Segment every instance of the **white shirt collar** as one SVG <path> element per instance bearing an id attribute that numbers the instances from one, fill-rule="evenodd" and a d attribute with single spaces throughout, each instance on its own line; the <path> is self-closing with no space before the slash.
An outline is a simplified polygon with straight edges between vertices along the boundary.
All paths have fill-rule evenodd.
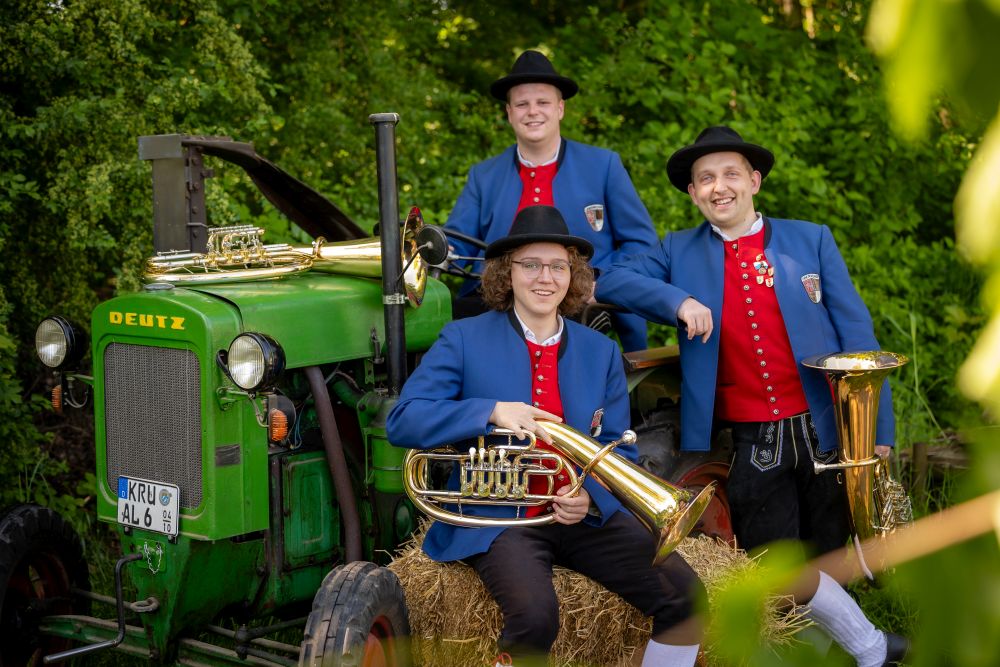
<path id="1" fill-rule="evenodd" d="M 753 235 L 759 232 L 763 227 L 763 221 L 761 212 L 757 212 L 755 220 L 748 231 L 742 234 L 740 238 Z M 712 229 L 725 241 L 735 240 L 729 236 L 718 227 L 714 225 L 711 225 Z"/>
<path id="2" fill-rule="evenodd" d="M 514 313 L 523 331 L 526 340 L 530 342 L 538 344 L 544 347 L 555 345 L 559 343 L 564 330 L 564 321 L 562 315 L 557 315 L 558 323 L 559 324 L 557 332 L 542 342 L 538 341 L 535 335 L 519 316 L 514 307 Z"/>
<path id="3" fill-rule="evenodd" d="M 522 155 L 519 147 L 517 147 L 517 156 L 520 163 L 525 166 L 530 168 L 533 167 L 537 167 L 546 166 L 557 161 L 561 147 L 562 141 L 561 138 L 554 155 L 549 159 L 540 163 L 534 163 L 528 160 Z"/>

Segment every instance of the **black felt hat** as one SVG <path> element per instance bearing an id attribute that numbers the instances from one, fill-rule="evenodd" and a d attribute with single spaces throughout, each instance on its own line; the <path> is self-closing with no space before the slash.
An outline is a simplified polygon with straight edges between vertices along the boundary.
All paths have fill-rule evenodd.
<path id="1" fill-rule="evenodd" d="M 485 259 L 497 258 L 506 252 L 528 244 L 546 242 L 560 244 L 567 247 L 575 247 L 585 259 L 589 259 L 594 253 L 593 245 L 584 238 L 570 235 L 563 217 L 555 207 L 539 205 L 524 208 L 516 216 L 508 235 L 491 243 L 486 249 Z"/>
<path id="2" fill-rule="evenodd" d="M 506 101 L 508 91 L 514 86 L 527 83 L 546 83 L 554 86 L 561 91 L 563 99 L 569 99 L 578 92 L 578 86 L 572 79 L 561 76 L 556 72 L 552 64 L 545 55 L 537 51 L 527 50 L 518 57 L 508 75 L 497 80 L 490 87 L 490 93 L 496 98 L 502 101 Z"/>
<path id="3" fill-rule="evenodd" d="M 667 163 L 667 171 L 669 179 L 676 188 L 686 193 L 691 182 L 691 170 L 695 161 L 708 154 L 719 152 L 737 152 L 747 158 L 753 168 L 761 173 L 762 178 L 766 177 L 774 163 L 774 155 L 769 150 L 757 145 L 745 142 L 737 132 L 726 126 L 713 126 L 702 131 L 693 144 L 683 147 L 672 154 Z"/>

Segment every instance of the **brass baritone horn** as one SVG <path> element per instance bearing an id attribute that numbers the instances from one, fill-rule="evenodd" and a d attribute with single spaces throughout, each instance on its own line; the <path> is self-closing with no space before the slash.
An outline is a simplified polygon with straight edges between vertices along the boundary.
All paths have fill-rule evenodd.
<path id="1" fill-rule="evenodd" d="M 817 356 L 803 360 L 803 365 L 823 371 L 831 390 L 838 436 L 840 462 L 833 464 L 813 463 L 816 473 L 832 469 L 843 470 L 856 544 L 876 536 L 883 537 L 898 527 L 912 522 L 911 504 L 901 484 L 891 478 L 887 462 L 875 454 L 876 424 L 880 394 L 884 379 L 893 370 L 907 363 L 909 358 L 896 353 L 879 351 L 837 353 Z M 858 549 L 863 565 L 867 570 L 863 555 Z"/>
<path id="2" fill-rule="evenodd" d="M 404 487 L 415 505 L 434 519 L 465 527 L 542 525 L 554 522 L 555 517 L 550 514 L 528 518 L 516 517 L 512 518 L 473 516 L 464 513 L 462 509 L 478 505 L 503 505 L 518 508 L 541 505 L 551 501 L 555 475 L 564 470 L 569 478 L 573 494 L 579 490 L 588 473 L 606 488 L 652 532 L 658 536 L 654 565 L 662 562 L 690 532 L 713 497 L 715 485 L 709 485 L 696 495 L 662 480 L 610 450 L 621 443 L 634 441 L 635 434 L 628 430 L 621 440 L 604 445 L 562 423 L 540 422 L 552 438 L 557 454 L 536 448 L 534 434 L 529 434 L 530 445 L 513 444 L 485 446 L 481 437 L 479 448 L 472 448 L 467 455 L 449 447 L 427 450 L 410 450 L 404 460 Z M 461 487 L 458 491 L 430 489 L 427 484 L 428 464 L 432 461 L 448 461 L 459 465 Z M 529 478 L 539 475 L 547 477 L 548 494 L 527 494 Z M 542 461 L 551 457 L 556 459 L 556 469 L 546 468 Z M 509 431 L 497 430 L 493 434 L 512 435 Z M 573 466 L 583 468 L 578 476 Z M 446 505 L 455 506 L 457 511 L 446 509 Z"/>
<path id="3" fill-rule="evenodd" d="M 287 244 L 264 245 L 261 241 L 264 230 L 253 225 L 243 225 L 210 229 L 206 253 L 176 252 L 160 253 L 147 260 L 144 276 L 146 283 L 161 282 L 183 285 L 204 285 L 274 278 L 311 270 L 367 277 L 381 277 L 381 245 L 378 237 L 333 243 L 319 237 L 310 247 L 294 247 Z M 418 253 L 416 235 L 421 226 L 421 219 L 412 216 L 407 219 L 401 234 L 402 247 L 403 281 L 408 301 L 413 307 L 420 306 L 426 284 L 426 266 Z"/>

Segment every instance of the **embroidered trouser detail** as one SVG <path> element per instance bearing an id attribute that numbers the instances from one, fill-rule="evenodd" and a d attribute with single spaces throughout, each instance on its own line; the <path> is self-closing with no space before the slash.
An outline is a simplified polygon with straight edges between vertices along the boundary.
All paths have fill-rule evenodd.
<path id="1" fill-rule="evenodd" d="M 802 540 L 818 554 L 843 546 L 849 534 L 849 525 L 847 501 L 838 471 L 827 471 L 817 475 L 813 469 L 813 460 L 828 464 L 837 458 L 837 451 L 820 452 L 816 431 L 809 414 L 805 413 L 779 421 L 732 424 L 734 456 L 727 485 L 727 491 L 736 537 L 741 547 L 750 550 L 778 539 Z"/>

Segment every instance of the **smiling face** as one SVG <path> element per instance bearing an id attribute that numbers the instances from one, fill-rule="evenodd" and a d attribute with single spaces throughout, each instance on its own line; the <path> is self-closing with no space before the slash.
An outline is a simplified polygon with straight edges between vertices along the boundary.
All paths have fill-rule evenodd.
<path id="1" fill-rule="evenodd" d="M 689 195 L 708 221 L 732 236 L 736 236 L 749 229 L 756 217 L 752 198 L 760 189 L 761 175 L 759 171 L 753 170 L 744 156 L 736 152 L 717 152 L 700 157 L 692 166 L 692 181 L 688 188 Z"/>
<path id="2" fill-rule="evenodd" d="M 552 271 L 551 266 L 553 262 L 569 264 L 569 252 L 564 245 L 553 243 L 532 243 L 516 249 L 512 255 L 511 278 L 514 306 L 517 312 L 534 331 L 533 323 L 554 323 L 560 304 L 566 295 L 570 285 L 571 271 Z M 546 264 L 532 277 L 531 264 Z M 524 262 L 528 262 L 529 268 L 525 268 Z"/>
<path id="3" fill-rule="evenodd" d="M 519 145 L 523 147 L 531 147 L 537 150 L 547 150 L 551 147 L 552 153 L 557 148 L 560 134 L 560 123 L 564 113 L 564 103 L 560 91 L 553 85 L 541 83 L 528 83 L 512 87 L 508 94 L 507 115 Z"/>

